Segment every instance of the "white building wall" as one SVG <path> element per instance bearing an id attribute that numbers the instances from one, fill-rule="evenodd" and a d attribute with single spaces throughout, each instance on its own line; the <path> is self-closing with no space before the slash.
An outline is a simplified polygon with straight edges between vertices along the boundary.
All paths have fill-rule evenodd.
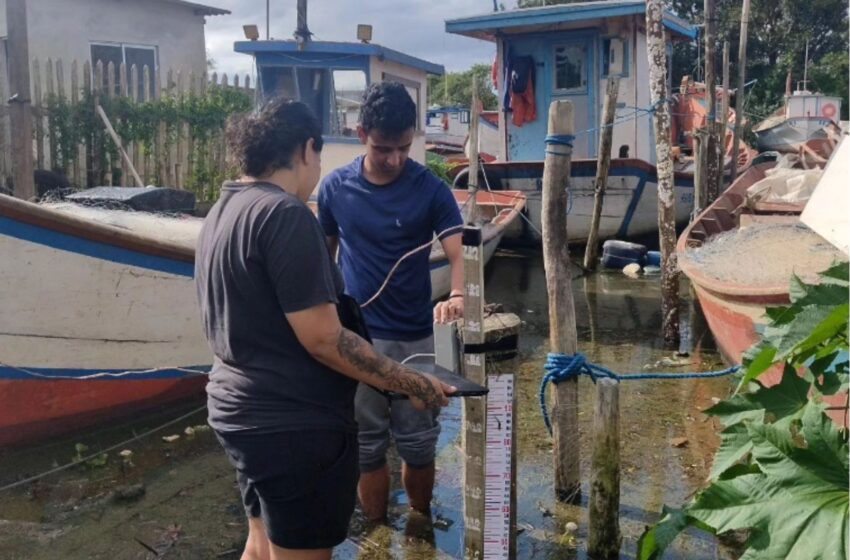
<path id="1" fill-rule="evenodd" d="M 66 76 L 71 62 L 76 59 L 80 65 L 90 59 L 90 43 L 95 42 L 133 44 L 157 47 L 158 64 L 163 73 L 170 69 L 200 73 L 206 71 L 206 58 L 203 16 L 195 15 L 192 8 L 157 0 L 37 0 L 27 2 L 29 53 L 31 60 L 38 60 L 43 64 L 49 58 L 62 59 L 66 66 Z M 5 0 L 0 0 L 0 36 L 6 36 Z"/>

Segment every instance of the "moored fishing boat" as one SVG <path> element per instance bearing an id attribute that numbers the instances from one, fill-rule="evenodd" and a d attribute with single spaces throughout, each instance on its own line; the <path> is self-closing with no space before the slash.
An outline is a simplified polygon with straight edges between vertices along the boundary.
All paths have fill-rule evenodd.
<path id="1" fill-rule="evenodd" d="M 67 202 L 36 204 L 0 195 L 0 299 L 4 308 L 0 318 L 0 446 L 24 443 L 74 430 L 138 410 L 202 394 L 212 356 L 202 334 L 193 281 L 194 246 L 203 220 L 198 218 L 84 206 Z M 477 199 L 481 217 L 486 260 L 491 257 L 506 228 L 519 217 L 525 198 L 519 193 L 479 193 Z M 431 279 L 435 299 L 449 293 L 450 280 L 448 261 L 441 248 L 431 250 Z M 468 193 L 454 193 L 459 205 L 467 205 Z"/>
<path id="2" fill-rule="evenodd" d="M 778 178 L 776 162 L 768 162 L 751 166 L 710 206 L 689 225 L 678 240 L 677 251 L 680 267 L 692 283 L 711 331 L 724 358 L 731 363 L 740 363 L 744 353 L 758 338 L 758 330 L 767 323 L 766 308 L 790 304 L 790 281 L 793 274 L 807 281 L 815 281 L 818 274 L 836 261 L 846 261 L 848 257 L 801 222 L 800 215 L 808 199 L 807 195 L 782 201 L 765 199 L 758 183 L 770 175 Z M 779 367 L 762 374 L 761 381 L 769 385 L 778 382 L 782 373 Z M 790 173 L 788 177 L 800 184 L 805 181 L 805 170 L 794 179 Z"/>

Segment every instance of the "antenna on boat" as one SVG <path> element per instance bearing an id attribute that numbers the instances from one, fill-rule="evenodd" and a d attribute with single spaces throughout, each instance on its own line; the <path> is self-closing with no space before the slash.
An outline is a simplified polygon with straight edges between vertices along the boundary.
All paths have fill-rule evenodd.
<path id="1" fill-rule="evenodd" d="M 807 90 L 807 75 L 809 60 L 809 41 L 807 38 L 806 43 L 805 51 L 804 66 L 804 74 L 802 83 L 803 87 L 803 90 Z"/>
<path id="2" fill-rule="evenodd" d="M 297 0 L 297 26 L 294 35 L 296 41 L 300 46 L 310 41 L 310 38 L 312 34 L 309 30 L 307 24 L 307 0 Z"/>

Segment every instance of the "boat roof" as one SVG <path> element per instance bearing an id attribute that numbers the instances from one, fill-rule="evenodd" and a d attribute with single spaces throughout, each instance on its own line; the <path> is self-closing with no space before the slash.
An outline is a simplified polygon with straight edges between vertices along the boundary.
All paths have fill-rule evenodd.
<path id="1" fill-rule="evenodd" d="M 496 12 L 476 16 L 447 20 L 445 26 L 446 32 L 490 41 L 494 41 L 500 33 L 538 32 L 544 30 L 551 30 L 551 25 L 579 23 L 591 20 L 645 14 L 647 3 L 643 0 L 599 0 L 588 2 L 583 2 Z M 674 34 L 692 39 L 697 36 L 697 29 L 685 20 L 665 10 L 663 20 L 665 26 Z"/>
<path id="2" fill-rule="evenodd" d="M 421 70 L 432 75 L 441 76 L 445 74 L 445 70 L 443 66 L 373 43 L 310 41 L 300 43 L 293 40 L 271 40 L 267 41 L 239 41 L 234 44 L 234 51 L 255 56 L 265 54 L 277 54 L 284 55 L 294 62 L 309 61 L 312 55 L 372 56 Z"/>

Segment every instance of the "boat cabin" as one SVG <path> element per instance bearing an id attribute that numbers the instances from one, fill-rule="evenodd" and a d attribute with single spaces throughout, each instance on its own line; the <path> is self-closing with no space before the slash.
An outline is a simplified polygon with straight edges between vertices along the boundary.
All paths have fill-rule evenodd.
<path id="1" fill-rule="evenodd" d="M 607 78 L 613 73 L 621 76 L 613 137 L 613 157 L 629 157 L 655 163 L 655 144 L 652 123 L 649 117 L 650 96 L 645 17 L 646 6 L 644 0 L 608 0 L 494 12 L 485 15 L 448 20 L 445 26 L 447 32 L 485 40 L 496 44 L 495 72 L 499 102 L 499 133 L 498 159 L 504 161 L 535 161 L 544 159 L 548 108 L 552 100 L 567 99 L 574 103 L 574 158 L 595 158 L 597 154 L 598 129 Z M 675 40 L 690 40 L 696 37 L 696 29 L 671 13 L 665 13 L 664 22 L 669 53 Z"/>
<path id="2" fill-rule="evenodd" d="M 394 81 L 404 84 L 417 106 L 418 116 L 411 158 L 425 164 L 425 136 L 427 85 L 427 75 L 441 75 L 445 72 L 442 66 L 376 44 L 366 43 L 300 40 L 257 40 L 235 42 L 234 51 L 254 56 L 258 75 L 258 104 L 276 96 L 302 101 L 311 107 L 323 124 L 325 146 L 323 150 L 323 172 L 327 173 L 340 166 L 348 163 L 364 151 L 357 136 L 356 130 L 362 97 L 367 87 L 373 82 Z"/>

